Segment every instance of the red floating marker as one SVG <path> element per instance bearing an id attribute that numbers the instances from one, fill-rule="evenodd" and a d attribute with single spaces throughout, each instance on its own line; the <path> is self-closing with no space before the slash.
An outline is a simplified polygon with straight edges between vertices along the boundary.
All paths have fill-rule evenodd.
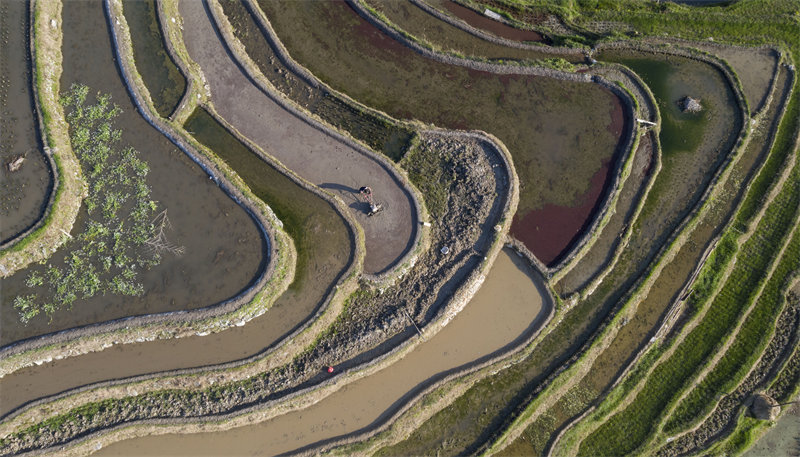
<path id="1" fill-rule="evenodd" d="M 327 370 L 329 374 L 334 372 L 334 368 L 333 366 L 329 366 Z"/>

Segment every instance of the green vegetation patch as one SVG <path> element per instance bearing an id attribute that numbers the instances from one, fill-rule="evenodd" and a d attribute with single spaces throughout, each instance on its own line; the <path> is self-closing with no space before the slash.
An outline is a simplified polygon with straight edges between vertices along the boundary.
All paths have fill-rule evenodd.
<path id="1" fill-rule="evenodd" d="M 113 128 L 113 120 L 121 110 L 110 101 L 110 95 L 98 94 L 94 104 L 87 104 L 88 86 L 74 85 L 61 97 L 61 102 L 68 111 L 67 117 L 70 127 L 70 141 L 82 168 L 88 187 L 88 195 L 85 200 L 86 220 L 83 232 L 71 238 L 65 245 L 66 253 L 60 263 L 52 260 L 43 268 L 36 267 L 27 275 L 26 284 L 33 293 L 17 296 L 12 305 L 19 311 L 21 320 L 26 323 L 42 311 L 51 317 L 55 311 L 72 305 L 75 301 L 106 293 L 133 296 L 141 295 L 144 290 L 139 280 L 140 272 L 158 264 L 164 250 L 180 253 L 180 247 L 172 246 L 164 237 L 166 211 L 156 216 L 157 204 L 150 199 L 150 189 L 145 181 L 149 168 L 134 149 L 117 147 L 121 132 Z"/>
<path id="2" fill-rule="evenodd" d="M 759 223 L 757 230 L 742 247 L 733 271 L 700 323 L 686 336 L 669 359 L 660 364 L 649 377 L 643 389 L 626 409 L 614 415 L 582 443 L 580 453 L 584 455 L 622 455 L 632 452 L 650 436 L 659 418 L 685 387 L 692 377 L 714 353 L 736 323 L 739 316 L 751 304 L 755 294 L 764 280 L 763 273 L 768 270 L 794 222 L 800 197 L 800 168 L 795 168 L 787 184 L 769 207 Z M 692 299 L 692 304 L 696 309 L 700 305 Z"/>

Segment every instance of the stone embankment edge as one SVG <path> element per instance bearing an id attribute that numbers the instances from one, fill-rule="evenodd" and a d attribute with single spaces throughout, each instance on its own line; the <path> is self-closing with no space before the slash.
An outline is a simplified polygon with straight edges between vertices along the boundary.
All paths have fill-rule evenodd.
<path id="1" fill-rule="evenodd" d="M 768 281 L 765 279 L 754 296 L 751 304 L 739 317 L 738 321 L 734 328 L 729 332 L 724 343 L 720 348 L 716 355 L 708 361 L 703 368 L 694 375 L 693 382 L 698 382 L 706 376 L 716 365 L 719 359 L 724 356 L 725 351 L 735 338 L 741 327 L 755 307 L 760 298 L 764 288 Z M 786 242 L 775 257 L 771 266 L 764 278 L 770 278 L 777 267 L 781 258 L 793 235 L 795 228 L 789 231 L 786 237 Z M 668 416 L 689 393 L 692 389 L 685 389 L 674 402 L 669 409 L 666 410 L 665 416 Z M 792 72 L 790 72 L 790 81 L 789 90 L 781 109 L 779 112 L 783 112 L 785 108 L 788 104 L 793 92 L 794 82 L 794 77 Z M 774 189 L 773 196 L 762 205 L 762 209 L 759 213 L 757 219 L 759 221 L 776 194 L 778 189 Z M 665 420 L 656 426 L 654 439 L 658 439 L 663 432 Z M 673 304 L 676 314 L 683 310 L 678 308 L 683 304 L 676 300 Z M 740 238 L 739 245 L 743 244 L 745 240 Z M 712 413 L 714 411 L 709 411 L 703 419 Z M 733 218 L 726 228 L 733 224 Z M 687 290 L 691 285 L 691 282 L 686 287 Z M 751 232 L 747 238 L 755 233 Z M 800 215 L 799 217 L 796 222 L 800 222 Z M 774 135 L 771 142 L 774 143 Z M 778 119 L 782 119 L 781 115 Z"/>
<path id="2" fill-rule="evenodd" d="M 606 392 L 601 398 L 605 398 L 609 396 L 617 386 L 624 382 L 634 369 L 637 362 L 652 349 L 657 341 L 652 341 L 643 347 L 626 367 L 615 382 Z M 671 326 L 674 326 L 679 320 L 672 315 L 678 312 L 677 309 L 680 305 L 679 300 L 680 296 L 671 306 L 669 311 L 663 317 L 661 325 L 656 333 L 669 339 L 669 333 Z M 563 436 L 567 431 L 595 410 L 602 401 L 598 401 L 580 416 L 567 425 L 565 429 L 559 434 L 559 438 Z M 723 232 L 732 226 L 735 215 L 724 226 L 719 233 Z M 737 203 L 733 213 L 737 214 L 744 200 L 744 195 Z M 781 119 L 789 103 L 785 103 L 779 116 Z M 751 176 L 751 180 L 756 178 L 759 173 L 755 173 Z M 612 411 L 604 414 L 609 414 L 618 409 L 616 406 Z M 652 371 L 655 365 L 647 372 Z M 774 193 L 774 188 L 773 190 L 769 193 Z M 666 344 L 666 340 L 662 344 Z M 690 287 L 690 284 L 685 285 Z M 626 394 L 626 397 L 630 395 Z"/>
<path id="3" fill-rule="evenodd" d="M 601 325 L 587 340 L 589 344 L 584 347 L 564 365 L 569 367 L 563 372 L 563 376 L 547 385 L 511 425 L 507 427 L 485 452 L 485 455 L 492 455 L 502 450 L 522 433 L 538 416 L 534 412 L 549 401 L 553 401 L 547 393 L 561 388 L 565 383 L 571 386 L 574 376 L 587 375 L 586 371 L 591 365 L 586 362 L 586 358 L 605 350 L 621 327 L 620 321 L 634 312 L 639 301 L 646 296 L 661 271 L 669 262 L 686 241 L 702 215 L 710 208 L 709 197 L 718 191 L 719 183 L 728 177 L 733 165 L 740 156 L 747 143 L 748 121 L 749 115 L 742 94 L 742 89 L 736 78 L 719 62 L 707 56 L 699 58 L 691 53 L 684 55 L 684 51 L 673 52 L 674 47 L 667 50 L 647 48 L 649 52 L 663 52 L 694 58 L 711 65 L 723 73 L 736 97 L 742 122 L 742 127 L 732 149 L 724 160 L 719 164 L 703 194 L 690 212 L 684 218 L 655 256 L 653 266 L 637 280 L 630 290 L 610 312 Z M 624 372 L 626 374 L 636 361 L 656 342 L 651 339 L 637 351 L 632 363 L 628 364 Z M 643 50 L 638 46 L 631 46 L 626 42 L 618 42 L 605 45 L 616 48 Z M 656 328 L 656 334 L 662 325 L 674 323 L 674 320 L 663 320 L 670 316 L 664 315 Z M 619 376 L 617 380 L 601 397 L 605 397 L 624 376 Z"/>
<path id="4" fill-rule="evenodd" d="M 284 360 L 272 361 L 276 352 L 280 350 L 283 357 L 287 352 L 285 346 L 292 342 L 297 351 L 312 341 L 331 323 L 339 313 L 346 298 L 355 290 L 364 254 L 363 232 L 340 199 L 297 177 L 294 173 L 271 160 L 270 156 L 259 149 L 218 116 L 212 105 L 205 105 L 206 109 L 230 132 L 272 166 L 300 186 L 326 201 L 347 223 L 355 250 L 351 255 L 350 264 L 325 300 L 304 324 L 268 350 L 242 360 L 191 369 L 173 370 L 128 378 L 117 379 L 84 386 L 32 402 L 7 415 L 0 424 L 0 437 L 22 426 L 18 423 L 31 424 L 39 420 L 42 406 L 47 405 L 46 415 L 52 415 L 59 410 L 64 412 L 78 404 L 103 398 L 120 398 L 126 396 L 134 385 L 137 393 L 178 386 L 182 383 L 174 378 L 179 377 L 186 378 L 182 381 L 195 388 L 199 381 L 191 379 L 202 375 L 210 377 L 217 373 L 237 368 L 246 368 L 243 373 L 227 377 L 226 381 L 241 379 L 270 368 L 259 367 L 259 362 L 275 365 L 288 362 Z M 228 180 L 234 182 L 247 198 L 239 197 L 248 203 L 262 207 L 264 213 L 269 215 L 272 225 L 283 226 L 270 208 L 251 192 L 242 179 L 211 151 L 188 135 L 182 127 L 172 122 L 166 123 L 156 118 L 170 134 L 181 138 L 170 138 L 175 142 L 202 152 L 201 160 L 208 161 L 208 166 L 220 168 Z M 296 253 L 290 237 L 281 228 L 279 232 L 291 251 L 291 274 L 286 277 L 284 286 L 270 295 L 271 303 L 284 290 L 293 277 Z M 123 29 L 120 33 L 127 35 L 127 25 L 119 11 L 118 0 L 106 0 L 109 14 L 109 24 L 118 19 Z M 132 75 L 139 89 L 146 90 L 140 77 L 133 71 L 124 70 L 123 72 Z M 133 58 L 129 44 L 124 44 L 121 39 L 119 44 L 127 47 L 120 61 Z M 204 335 L 214 330 L 204 329 L 188 335 Z M 224 379 L 217 376 L 211 384 Z M 134 97 L 150 100 L 138 94 Z M 235 325 L 243 325 L 243 321 L 236 321 Z M 155 110 L 150 102 L 147 109 Z"/>
<path id="5" fill-rule="evenodd" d="M 541 262 L 520 242 L 514 243 L 516 249 L 525 253 L 527 257 L 537 263 L 537 268 L 541 269 L 549 278 L 566 265 L 572 265 L 576 254 L 588 250 L 597 238 L 593 233 L 599 225 L 605 224 L 613 211 L 609 210 L 619 193 L 622 170 L 631 160 L 635 152 L 633 146 L 636 140 L 635 123 L 636 102 L 628 91 L 621 88 L 598 75 L 571 73 L 535 65 L 511 65 L 492 63 L 441 53 L 425 46 L 423 41 L 403 31 L 393 24 L 375 14 L 362 0 L 347 0 L 348 4 L 363 18 L 383 32 L 402 44 L 425 57 L 444 64 L 458 66 L 498 74 L 520 74 L 550 77 L 556 79 L 574 82 L 588 82 L 597 84 L 615 94 L 622 102 L 631 121 L 631 127 L 625 134 L 624 145 L 617 151 L 613 169 L 610 171 L 613 177 L 611 184 L 607 187 L 603 200 L 592 216 L 592 221 L 582 235 L 570 248 L 570 253 L 552 267 L 547 267 Z"/>
<path id="6" fill-rule="evenodd" d="M 231 26 L 216 0 L 205 0 L 215 26 L 220 34 L 223 44 L 228 50 L 233 58 L 242 68 L 259 89 L 263 93 L 289 112 L 319 131 L 350 147 L 368 159 L 374 161 L 386 171 L 410 199 L 413 205 L 411 219 L 413 238 L 411 247 L 382 272 L 377 274 L 362 273 L 362 277 L 380 287 L 386 287 L 393 284 L 413 267 L 420 253 L 428 248 L 428 230 L 422 225 L 429 217 L 419 191 L 410 181 L 406 173 L 398 165 L 354 138 L 346 131 L 333 127 L 294 102 L 272 85 L 249 57 L 240 41 L 234 36 Z M 273 156 L 272 161 L 279 162 Z"/>
<path id="7" fill-rule="evenodd" d="M 38 128 L 44 145 L 44 154 L 53 174 L 53 188 L 42 217 L 36 224 L 0 248 L 0 277 L 6 277 L 34 262 L 45 260 L 62 244 L 67 240 L 87 190 L 77 158 L 72 150 L 63 109 L 59 101 L 59 85 L 62 68 L 61 3 L 38 0 L 29 5 L 30 24 L 29 35 L 31 58 L 32 88 Z"/>
<path id="8" fill-rule="evenodd" d="M 123 318 L 76 328 L 26 340 L 6 347 L 0 353 L 0 377 L 24 367 L 105 349 L 113 345 L 211 333 L 244 323 L 264 313 L 275 299 L 287 288 L 294 275 L 295 252 L 292 241 L 280 227 L 281 223 L 267 206 L 252 203 L 217 167 L 179 138 L 171 128 L 157 116 L 145 88 L 144 96 L 138 89 L 145 86 L 133 68 L 131 42 L 119 39 L 116 28 L 112 27 L 112 38 L 123 78 L 141 115 L 209 174 L 225 193 L 246 210 L 256 222 L 263 236 L 267 241 L 270 261 L 253 284 L 237 296 L 214 305 L 188 311 L 179 311 Z M 110 15 L 110 6 L 107 2 L 106 10 Z"/>
<path id="9" fill-rule="evenodd" d="M 21 455 L 38 455 L 57 451 L 61 455 L 82 455 L 98 445 L 149 434 L 188 433 L 200 431 L 223 430 L 267 420 L 282 414 L 305 408 L 319 401 L 342 387 L 391 365 L 409 353 L 421 342 L 429 339 L 462 310 L 479 288 L 503 245 L 504 235 L 508 230 L 519 198 L 518 179 L 511 163 L 505 155 L 501 155 L 507 171 L 510 187 L 502 197 L 504 201 L 499 214 L 495 213 L 500 230 L 495 230 L 494 237 L 480 266 L 474 270 L 439 311 L 423 328 L 420 336 L 407 339 L 388 352 L 367 362 L 344 371 L 316 385 L 301 389 L 281 398 L 240 409 L 230 413 L 196 418 L 143 420 L 113 427 L 88 434 L 78 439 L 53 448 L 35 450 Z M 437 132 L 439 134 L 482 140 L 494 143 L 494 139 L 482 132 Z M 174 388 L 174 384 L 166 383 L 162 388 Z M 500 151 L 504 151 L 502 147 L 495 147 Z M 280 347 L 282 351 L 287 352 L 285 347 Z"/>
<path id="10" fill-rule="evenodd" d="M 472 26 L 460 19 L 447 14 L 421 0 L 409 0 L 412 4 L 438 19 L 481 39 L 497 44 L 509 47 L 553 54 L 557 57 L 564 55 L 585 55 L 584 50 L 577 48 L 550 46 L 538 43 L 534 44 L 502 38 L 481 29 Z M 504 18 L 499 21 L 516 29 L 516 24 L 509 24 Z"/>
<path id="11" fill-rule="evenodd" d="M 621 190 L 627 181 L 631 171 L 642 131 L 636 119 L 642 112 L 640 106 L 648 101 L 639 102 L 623 81 L 617 79 L 624 89 L 609 83 L 608 76 L 604 79 L 598 79 L 597 83 L 606 88 L 619 97 L 629 109 L 627 113 L 631 127 L 627 133 L 624 145 L 618 146 L 615 156 L 615 165 L 610 171 L 612 175 L 612 182 L 604 186 L 605 196 L 599 208 L 590 216 L 591 224 L 583 230 L 583 235 L 569 247 L 569 253 L 550 269 L 552 283 L 556 283 L 567 274 L 594 245 L 615 212 Z M 624 67 L 608 65 L 630 79 L 629 83 L 637 84 L 639 91 L 646 94 L 643 90 L 644 84 L 637 75 Z M 660 119 L 649 119 L 659 124 Z M 656 174 L 652 174 L 648 177 L 653 180 Z"/>
<path id="12" fill-rule="evenodd" d="M 168 119 L 174 126 L 182 126 L 193 112 L 198 103 L 206 103 L 210 98 L 210 92 L 204 76 L 198 65 L 190 59 L 183 40 L 182 29 L 183 25 L 177 12 L 177 3 L 163 0 L 156 0 L 157 19 L 160 27 L 163 32 L 163 40 L 166 51 L 187 81 L 186 93 Z"/>
<path id="13" fill-rule="evenodd" d="M 541 284 L 547 295 L 543 299 L 543 308 L 546 314 L 540 318 L 535 328 L 530 329 L 524 339 L 515 345 L 486 359 L 471 362 L 448 373 L 443 377 L 424 387 L 410 398 L 389 417 L 356 432 L 317 443 L 292 452 L 301 455 L 314 455 L 330 452 L 335 454 L 343 451 L 347 454 L 364 454 L 363 450 L 355 450 L 364 442 L 369 440 L 378 441 L 386 439 L 380 435 L 399 426 L 406 430 L 413 430 L 428 418 L 452 402 L 457 396 L 443 394 L 440 392 L 454 389 L 454 384 L 463 384 L 464 377 L 471 377 L 467 383 L 471 385 L 489 375 L 515 363 L 512 359 L 522 359 L 521 354 L 528 347 L 539 339 L 543 329 L 547 327 L 556 313 L 557 300 L 547 282 L 545 273 L 528 259 L 532 270 L 540 277 Z M 508 170 L 514 170 L 510 153 L 499 140 L 486 132 L 476 131 L 465 132 L 440 129 L 435 129 L 423 133 L 458 138 L 469 138 L 489 144 Z M 441 396 L 447 396 L 449 400 L 439 401 L 434 405 L 429 404 L 423 405 L 425 399 L 437 393 Z M 513 212 L 508 212 L 504 224 L 508 228 L 513 217 Z M 518 178 L 514 171 L 511 176 L 518 187 Z M 347 446 L 343 450 L 335 449 L 343 446 Z M 497 233 L 507 233 L 504 229 Z M 493 255 L 497 255 L 499 248 Z"/>

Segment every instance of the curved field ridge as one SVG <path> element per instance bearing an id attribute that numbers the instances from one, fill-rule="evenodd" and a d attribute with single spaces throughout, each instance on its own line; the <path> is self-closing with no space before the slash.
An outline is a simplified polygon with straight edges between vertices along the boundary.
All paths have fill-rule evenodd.
<path id="1" fill-rule="evenodd" d="M 422 328 L 423 340 L 431 337 L 460 312 L 478 288 L 502 244 L 502 237 L 492 229 L 497 222 L 501 227 L 500 233 L 507 229 L 518 198 L 516 178 L 503 150 L 486 141 L 486 137 L 473 134 L 461 134 L 460 137 L 486 142 L 489 162 L 497 164 L 489 168 L 498 180 L 493 186 L 495 190 L 491 202 L 490 219 L 484 223 L 486 234 L 480 238 L 481 251 L 486 255 L 478 257 L 470 255 L 476 261 L 476 268 L 469 268 L 465 277 L 447 297 L 434 315 Z M 421 341 L 417 338 L 409 338 L 386 353 L 365 363 L 355 359 L 344 365 L 343 373 L 319 384 L 313 384 L 298 391 L 290 390 L 291 395 L 236 409 L 232 412 L 213 416 L 215 421 L 225 419 L 223 427 L 228 428 L 247 421 L 261 421 L 287 410 L 299 408 L 311 402 L 315 402 L 346 384 L 376 371 L 402 358 Z M 172 419 L 168 420 L 138 420 L 131 424 L 121 424 L 104 431 L 100 431 L 84 436 L 73 444 L 92 445 L 87 441 L 99 438 L 105 442 L 115 441 L 125 435 L 147 433 L 152 429 L 152 424 L 181 422 L 187 424 L 206 420 L 200 417 L 189 420 Z M 222 390 L 205 382 L 206 390 L 198 392 L 201 410 L 216 409 L 226 406 L 204 401 L 203 396 L 212 394 L 216 396 L 222 393 L 226 396 L 232 393 L 225 390 L 225 385 L 221 386 Z M 149 397 L 156 399 L 164 395 L 196 398 L 194 392 L 173 389 Z M 118 419 L 108 408 L 116 402 L 105 402 L 101 414 L 117 418 L 110 424 L 116 424 Z M 199 378 L 205 381 L 209 380 L 231 379 L 226 372 Z M 295 353 L 300 348 L 283 346 L 283 353 L 275 353 L 279 358 Z M 286 376 L 282 369 L 268 374 L 282 377 Z M 142 400 L 134 398 L 126 403 L 135 405 Z M 197 377 L 193 376 L 187 386 L 193 386 Z M 292 376 L 281 383 L 294 383 Z M 162 405 L 170 407 L 174 402 L 168 402 Z M 234 384 L 234 392 L 241 392 Z M 467 190 L 460 184 L 461 192 Z M 175 386 L 172 382 L 164 386 Z M 164 431 L 164 427 L 156 428 Z M 420 263 L 429 261 L 424 259 Z"/>
<path id="2" fill-rule="evenodd" d="M 185 37 L 190 57 L 199 65 L 209 86 L 216 111 L 245 136 L 267 151 L 286 167 L 344 200 L 353 211 L 365 234 L 366 252 L 364 267 L 367 273 L 382 273 L 398 263 L 407 251 L 411 250 L 418 230 L 418 212 L 409 190 L 404 187 L 402 179 L 385 161 L 378 160 L 373 153 L 309 122 L 272 92 L 268 92 L 264 83 L 256 85 L 223 42 L 223 38 L 215 27 L 212 10 L 206 2 L 190 1 L 181 4 Z M 385 209 L 375 217 L 368 217 L 366 205 L 357 194 L 362 185 L 369 185 Z"/>
<path id="3" fill-rule="evenodd" d="M 148 122 L 203 168 L 218 185 L 256 220 L 259 229 L 268 242 L 270 261 L 251 285 L 235 297 L 214 305 L 189 311 L 179 311 L 124 318 L 66 330 L 7 346 L 0 351 L 0 377 L 25 366 L 43 363 L 62 358 L 105 349 L 113 345 L 193 335 L 198 333 L 218 331 L 249 320 L 265 312 L 273 300 L 286 288 L 293 278 L 295 253 L 292 242 L 280 227 L 281 223 L 267 206 L 245 198 L 241 190 L 232 184 L 216 165 L 184 141 L 165 123 L 156 115 L 152 105 L 145 105 L 141 96 L 134 85 L 127 79 L 132 73 L 126 66 L 126 59 L 118 59 L 126 84 L 140 112 Z M 113 27 L 112 37 L 114 44 L 119 40 Z"/>
<path id="4" fill-rule="evenodd" d="M 516 237 L 526 236 L 516 247 L 526 251 L 526 255 L 540 263 L 539 267 L 551 275 L 571 264 L 579 253 L 593 242 L 595 230 L 606 222 L 622 182 L 621 175 L 625 165 L 633 155 L 635 139 L 633 120 L 635 109 L 635 102 L 629 92 L 622 90 L 615 84 L 598 75 L 565 72 L 537 65 L 506 65 L 479 61 L 441 53 L 423 45 L 417 40 L 375 14 L 362 0 L 347 0 L 348 4 L 362 17 L 382 32 L 423 56 L 441 63 L 465 67 L 470 69 L 500 74 L 518 74 L 543 76 L 568 81 L 592 82 L 610 91 L 622 102 L 624 109 L 622 116 L 624 128 L 621 139 L 612 158 L 613 165 L 604 167 L 592 177 L 593 188 L 598 187 L 596 182 L 598 177 L 601 191 L 595 196 L 591 190 L 588 196 L 588 214 L 580 217 L 585 219 L 579 227 L 575 228 L 576 234 L 562 246 L 558 244 L 556 253 L 551 246 L 545 246 L 537 240 L 546 237 L 549 245 L 563 242 L 550 239 L 550 235 L 543 234 L 548 230 L 531 232 L 531 226 L 536 225 L 535 219 L 540 217 L 530 213 L 525 217 L 519 214 L 511 233 L 518 232 Z"/>
<path id="5" fill-rule="evenodd" d="M 68 237 L 63 233 L 69 233 L 76 218 L 86 191 L 79 163 L 71 147 L 64 112 L 59 100 L 59 85 L 62 69 L 60 18 L 60 2 L 49 3 L 36 0 L 30 7 L 30 38 L 33 81 L 32 85 L 38 128 L 45 146 L 45 154 L 52 163 L 53 177 L 53 189 L 43 216 L 33 227 L 0 248 L 0 277 L 7 277 L 31 263 L 47 259 Z M 51 20 L 56 20 L 56 27 L 51 26 Z"/>

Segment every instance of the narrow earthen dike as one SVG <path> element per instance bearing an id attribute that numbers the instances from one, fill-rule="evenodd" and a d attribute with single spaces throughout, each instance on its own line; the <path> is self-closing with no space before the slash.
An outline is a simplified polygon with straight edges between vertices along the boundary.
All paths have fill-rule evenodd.
<path id="1" fill-rule="evenodd" d="M 353 211 L 365 234 L 366 254 L 364 264 L 364 271 L 372 274 L 382 272 L 397 264 L 407 251 L 412 248 L 417 228 L 418 213 L 409 191 L 396 171 L 365 148 L 314 125 L 296 113 L 288 103 L 259 87 L 253 82 L 224 45 L 205 2 L 185 2 L 180 5 L 183 15 L 185 40 L 190 56 L 201 68 L 209 86 L 214 106 L 219 114 L 242 134 L 273 156 L 289 169 L 322 188 L 342 198 Z M 368 217 L 363 202 L 358 199 L 358 189 L 365 185 L 370 186 L 378 200 L 385 208 L 377 217 Z"/>

